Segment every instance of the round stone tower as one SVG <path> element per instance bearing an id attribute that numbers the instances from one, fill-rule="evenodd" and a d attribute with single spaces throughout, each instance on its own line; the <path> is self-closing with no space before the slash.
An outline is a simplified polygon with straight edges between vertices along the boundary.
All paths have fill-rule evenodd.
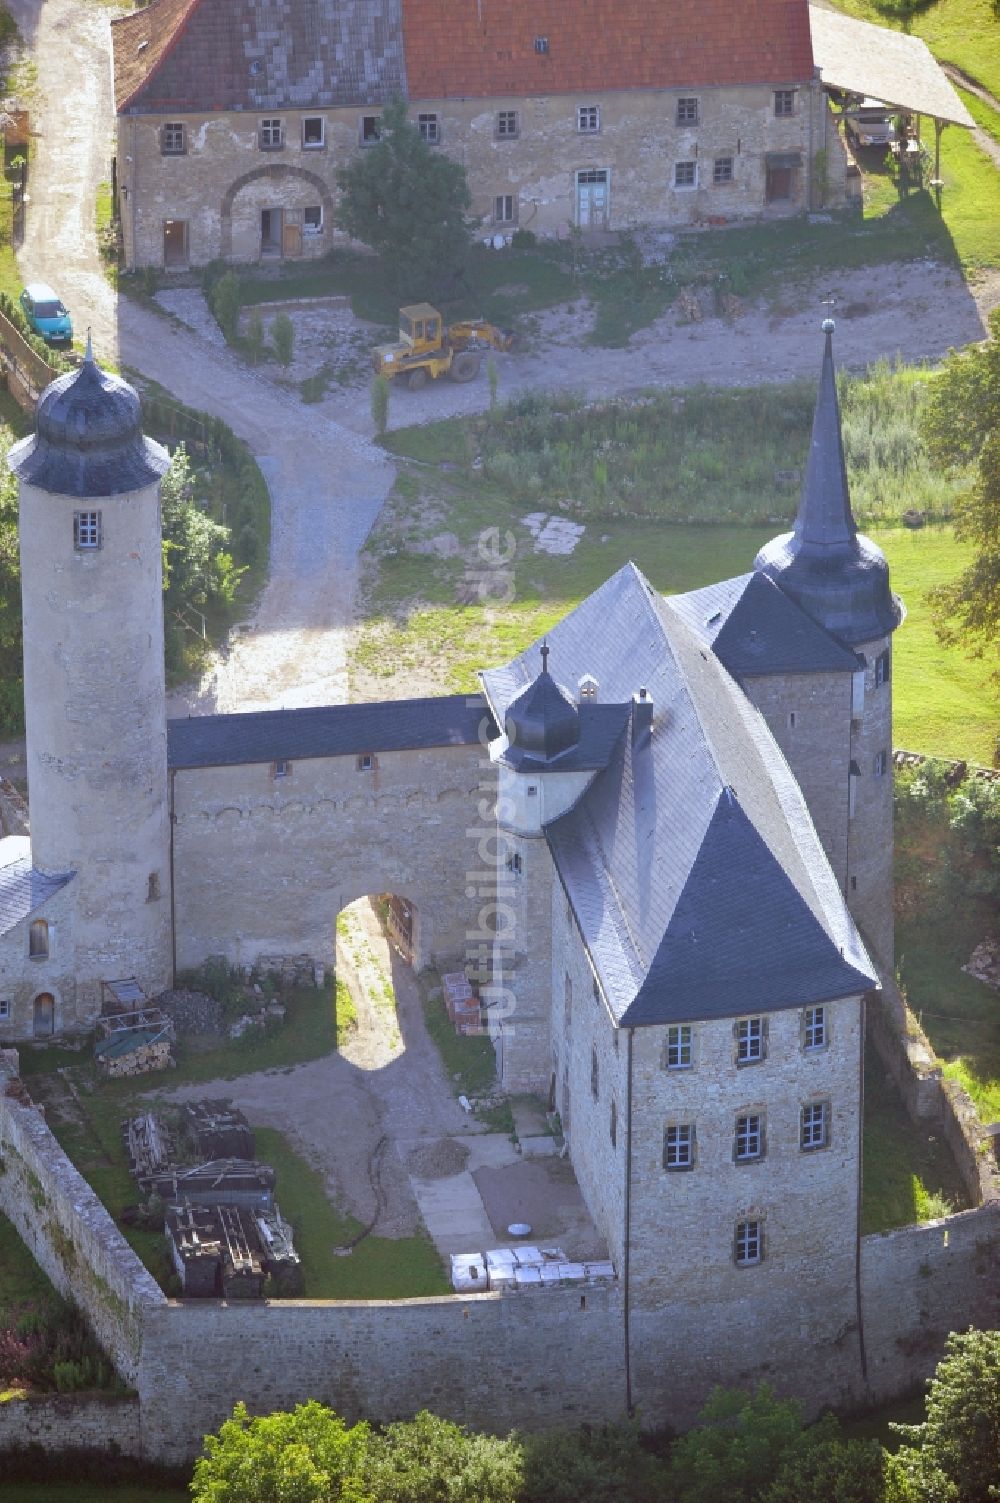
<path id="1" fill-rule="evenodd" d="M 904 614 L 900 600 L 891 593 L 887 560 L 879 547 L 857 531 L 852 512 L 845 465 L 832 350 L 833 320 L 824 320 L 825 346 L 807 470 L 794 530 L 767 543 L 755 559 L 755 569 L 765 573 L 814 620 L 857 655 L 858 670 L 829 731 L 825 782 L 845 794 L 842 804 L 847 822 L 845 898 L 878 966 L 891 970 L 893 959 L 893 854 L 891 639 Z M 790 703 L 796 699 L 795 686 L 789 685 Z"/>
<path id="2" fill-rule="evenodd" d="M 160 480 L 171 462 L 166 450 L 142 435 L 139 396 L 129 385 L 97 367 L 89 343 L 83 366 L 49 385 L 38 403 L 35 434 L 13 446 L 9 463 L 19 482 L 25 702 L 32 861 L 44 873 L 74 872 L 73 946 L 80 1012 L 100 1012 L 101 981 L 133 977 L 151 995 L 171 984 L 172 962 L 160 498 Z"/>

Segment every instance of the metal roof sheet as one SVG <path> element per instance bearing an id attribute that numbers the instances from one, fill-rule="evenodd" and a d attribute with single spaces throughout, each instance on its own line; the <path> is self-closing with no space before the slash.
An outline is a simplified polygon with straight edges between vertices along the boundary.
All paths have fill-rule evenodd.
<path id="1" fill-rule="evenodd" d="M 168 763 L 173 768 L 254 763 L 476 744 L 497 734 L 482 696 L 476 694 L 209 716 L 196 716 L 168 721 Z"/>
<path id="2" fill-rule="evenodd" d="M 823 84 L 884 102 L 899 110 L 927 115 L 972 129 L 974 120 L 924 41 L 919 37 L 849 17 L 816 5 L 809 6 L 813 53 Z"/>

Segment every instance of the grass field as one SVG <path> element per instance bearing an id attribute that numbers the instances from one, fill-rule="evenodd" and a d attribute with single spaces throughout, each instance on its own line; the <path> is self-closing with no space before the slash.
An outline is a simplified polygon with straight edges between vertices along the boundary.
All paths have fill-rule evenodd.
<path id="1" fill-rule="evenodd" d="M 863 1165 L 862 1231 L 865 1235 L 939 1217 L 968 1206 L 964 1187 L 944 1141 L 913 1125 L 895 1088 L 885 1078 L 871 1044 L 866 1051 Z"/>
<path id="2" fill-rule="evenodd" d="M 879 25 L 905 30 L 924 39 L 938 60 L 953 63 L 1000 98 L 1000 21 L 990 0 L 940 0 L 919 9 L 904 22 L 895 18 L 874 0 L 834 0 L 835 8 L 845 13 Z"/>

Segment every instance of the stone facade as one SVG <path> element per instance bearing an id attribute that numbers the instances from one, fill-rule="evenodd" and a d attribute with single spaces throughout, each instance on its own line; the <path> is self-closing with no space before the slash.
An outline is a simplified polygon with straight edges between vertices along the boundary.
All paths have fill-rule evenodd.
<path id="1" fill-rule="evenodd" d="M 136 1396 L 100 1395 L 39 1395 L 20 1400 L 6 1400 L 0 1407 L 0 1453 L 40 1447 L 49 1452 L 89 1452 L 109 1456 L 125 1456 L 138 1458 L 142 1455 L 140 1429 L 140 1405 Z"/>
<path id="2" fill-rule="evenodd" d="M 44 921 L 46 925 L 47 953 L 32 954 L 30 940 L 31 916 L 24 918 L 4 935 L 0 951 L 0 1000 L 8 1003 L 5 1016 L 0 1016 L 0 1044 L 31 1037 L 36 1029 L 36 1001 L 50 996 L 52 1000 L 50 1019 L 52 1034 L 71 1034 L 92 1026 L 93 1004 L 77 989 L 74 932 L 75 895 L 72 882 L 48 900 L 44 908 Z"/>
<path id="3" fill-rule="evenodd" d="M 776 116 L 774 86 L 618 91 L 534 97 L 412 100 L 409 111 L 440 149 L 467 168 L 473 215 L 485 236 L 521 227 L 541 235 L 565 234 L 570 225 L 585 229 L 688 226 L 778 216 L 816 207 L 812 165 L 818 151 L 827 152 L 827 203 L 843 200 L 846 159 L 821 88 L 815 83 L 793 88 L 793 113 Z M 251 262 L 270 257 L 316 257 L 344 238 L 334 225 L 337 171 L 355 159 L 379 112 L 375 107 L 303 109 L 299 106 L 258 112 L 124 113 L 117 120 L 120 203 L 127 267 L 203 265 L 214 259 Z M 263 120 L 281 121 L 277 145 L 270 127 L 263 135 Z M 679 121 L 679 100 L 693 101 L 680 111 L 697 113 L 691 122 Z"/>
<path id="4" fill-rule="evenodd" d="M 334 962 L 336 914 L 358 897 L 390 892 L 407 899 L 416 910 L 415 961 L 418 968 L 430 963 L 462 962 L 477 906 L 466 897 L 467 869 L 476 862 L 474 832 L 469 829 L 481 773 L 482 748 L 476 745 L 372 754 L 372 767 L 362 767 L 358 756 L 292 760 L 281 777 L 266 763 L 184 769 L 173 772 L 171 803 L 176 903 L 176 962 L 179 970 L 196 966 L 210 955 L 224 955 L 234 964 L 251 965 L 262 956 L 309 955 L 321 965 Z"/>

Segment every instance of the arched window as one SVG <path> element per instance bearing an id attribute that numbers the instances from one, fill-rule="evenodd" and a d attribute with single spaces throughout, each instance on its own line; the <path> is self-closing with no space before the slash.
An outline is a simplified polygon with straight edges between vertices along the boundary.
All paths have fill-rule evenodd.
<path id="1" fill-rule="evenodd" d="M 31 922 L 29 930 L 29 958 L 47 958 L 49 954 L 49 927 L 46 919 L 37 919 Z"/>

